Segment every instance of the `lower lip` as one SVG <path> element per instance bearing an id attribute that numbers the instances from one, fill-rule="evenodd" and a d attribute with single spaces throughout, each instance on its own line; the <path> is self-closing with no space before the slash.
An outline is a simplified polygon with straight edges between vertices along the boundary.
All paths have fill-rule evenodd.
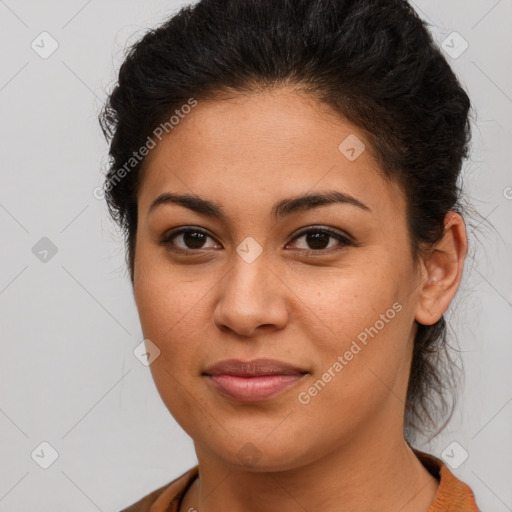
<path id="1" fill-rule="evenodd" d="M 293 375 L 271 375 L 255 377 L 241 377 L 230 375 L 208 375 L 207 378 L 214 388 L 222 395 L 233 400 L 241 402 L 253 402 L 267 400 L 276 396 L 293 386 L 304 377 L 304 375 L 295 374 Z"/>

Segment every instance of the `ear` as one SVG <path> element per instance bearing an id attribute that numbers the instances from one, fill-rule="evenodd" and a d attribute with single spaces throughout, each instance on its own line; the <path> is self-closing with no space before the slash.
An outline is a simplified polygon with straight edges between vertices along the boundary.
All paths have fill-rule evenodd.
<path id="1" fill-rule="evenodd" d="M 419 293 L 419 301 L 416 312 L 415 319 L 418 323 L 425 325 L 431 325 L 437 322 L 448 308 L 459 286 L 462 276 L 463 267 L 468 247 L 466 231 L 463 219 L 458 213 L 451 211 L 444 217 L 444 232 L 442 237 L 421 261 L 422 282 Z"/>

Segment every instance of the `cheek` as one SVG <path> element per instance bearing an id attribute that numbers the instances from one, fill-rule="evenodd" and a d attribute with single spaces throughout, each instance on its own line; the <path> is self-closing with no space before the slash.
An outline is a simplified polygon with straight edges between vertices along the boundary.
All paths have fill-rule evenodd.
<path id="1" fill-rule="evenodd" d="M 381 259 L 372 266 L 369 261 L 362 272 L 361 268 L 345 274 L 343 278 L 326 280 L 322 289 L 316 287 L 307 302 L 308 308 L 316 312 L 316 325 L 324 325 L 326 336 L 313 338 L 318 363 L 315 367 L 315 375 L 299 390 L 302 394 L 297 397 L 298 403 L 319 415 L 325 415 L 325 411 L 334 416 L 342 416 L 348 412 L 354 417 L 367 414 L 384 402 L 394 385 L 407 369 L 408 344 L 412 323 L 411 312 L 405 303 L 404 286 L 407 270 L 399 267 L 392 260 Z"/>
<path id="2" fill-rule="evenodd" d="M 175 333 L 185 322 L 189 327 L 194 325 L 191 319 L 201 304 L 201 300 L 206 294 L 208 290 L 208 285 L 200 280 L 189 281 L 178 265 L 170 265 L 163 252 L 150 247 L 148 243 L 141 243 L 137 248 L 137 254 L 135 262 L 135 275 L 133 288 L 134 296 L 144 335 L 165 346 L 167 339 L 175 337 Z"/>
<path id="3" fill-rule="evenodd" d="M 190 412 L 204 410 L 208 405 L 201 396 L 193 391 L 199 370 L 201 352 L 208 343 L 203 343 L 207 337 L 203 299 L 209 287 L 202 287 L 200 282 L 195 286 L 181 282 L 178 275 L 168 275 L 156 264 L 151 265 L 149 260 L 144 260 L 141 254 L 140 264 L 145 266 L 144 278 L 134 282 L 134 294 L 144 338 L 150 339 L 160 350 L 160 355 L 149 365 L 156 388 L 166 406 L 178 423 L 188 432 L 198 422 L 197 413 Z"/>
<path id="4" fill-rule="evenodd" d="M 161 350 L 161 356 L 158 361 L 159 365 L 164 365 L 176 375 L 180 373 L 190 372 L 198 363 L 198 351 L 203 350 L 208 345 L 206 342 L 208 334 L 205 319 L 209 318 L 206 313 L 203 299 L 206 293 L 194 288 L 194 292 L 185 293 L 176 281 L 168 282 L 159 278 L 155 280 L 148 279 L 143 287 L 139 287 L 136 293 L 136 301 L 144 337 L 149 339 Z"/>
<path id="5" fill-rule="evenodd" d="M 389 319 L 393 320 L 397 314 L 392 304 L 401 301 L 402 282 L 407 279 L 393 262 L 382 257 L 378 258 L 374 261 L 368 257 L 364 262 L 345 268 L 338 268 L 329 273 L 313 268 L 301 273 L 297 272 L 290 280 L 298 299 L 296 303 L 302 310 L 298 317 L 306 315 L 311 319 L 305 326 L 314 324 L 323 329 L 325 335 L 318 339 L 319 347 L 332 348 L 336 353 L 343 349 L 346 344 L 363 332 L 362 338 L 364 338 L 364 329 L 372 327 L 378 321 L 379 332 L 385 325 L 388 332 Z"/>
<path id="6" fill-rule="evenodd" d="M 297 390 L 296 408 L 305 422 L 311 423 L 311 428 L 321 427 L 321 435 L 332 439 L 347 434 L 363 425 L 369 424 L 389 407 L 395 412 L 395 418 L 401 418 L 401 408 L 405 405 L 402 391 L 406 376 L 408 354 L 406 340 L 409 328 L 407 318 L 399 316 L 405 314 L 403 309 L 397 312 L 399 305 L 395 302 L 395 308 L 383 309 L 387 323 L 378 317 L 369 321 L 358 319 L 358 327 L 351 318 L 351 324 L 327 350 L 323 351 L 321 368 L 302 388 Z"/>

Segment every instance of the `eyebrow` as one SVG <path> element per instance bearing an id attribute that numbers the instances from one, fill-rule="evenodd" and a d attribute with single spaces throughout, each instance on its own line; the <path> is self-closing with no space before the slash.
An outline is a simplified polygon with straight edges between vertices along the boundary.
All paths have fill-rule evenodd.
<path id="1" fill-rule="evenodd" d="M 326 205 L 335 204 L 346 204 L 354 206 L 366 211 L 372 211 L 369 207 L 351 195 L 332 190 L 313 194 L 308 194 L 284 199 L 275 204 L 271 211 L 272 218 L 279 219 L 292 214 L 309 210 Z M 227 216 L 223 207 L 219 203 L 204 199 L 196 195 L 184 195 L 167 192 L 158 196 L 151 204 L 148 211 L 148 215 L 159 206 L 167 204 L 176 204 L 189 209 L 201 215 L 222 220 L 226 220 Z"/>

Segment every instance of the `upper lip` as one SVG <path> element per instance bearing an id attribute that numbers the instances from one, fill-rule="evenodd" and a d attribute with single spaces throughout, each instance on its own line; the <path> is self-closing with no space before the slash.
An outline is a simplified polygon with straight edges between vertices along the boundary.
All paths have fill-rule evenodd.
<path id="1" fill-rule="evenodd" d="M 294 375 L 307 373 L 307 371 L 298 367 L 277 360 L 267 359 L 255 359 L 247 361 L 243 361 L 238 359 L 229 359 L 217 363 L 207 368 L 203 373 L 206 375 L 231 375 L 241 377 L 253 377 L 271 375 Z"/>

